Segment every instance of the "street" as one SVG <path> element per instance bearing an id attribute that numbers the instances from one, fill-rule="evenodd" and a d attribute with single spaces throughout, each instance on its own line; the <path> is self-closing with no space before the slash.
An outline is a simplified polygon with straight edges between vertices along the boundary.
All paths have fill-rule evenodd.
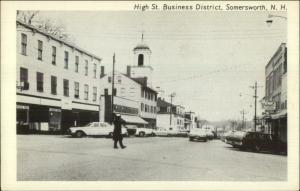
<path id="1" fill-rule="evenodd" d="M 128 147 L 125 149 L 113 149 L 113 143 L 111 139 L 107 138 L 95 138 L 91 137 L 81 138 L 71 138 L 67 136 L 59 135 L 17 135 L 17 179 L 20 181 L 130 181 L 285 181 L 287 178 L 287 157 L 265 153 L 256 153 L 248 151 L 241 151 L 234 149 L 229 145 L 219 140 L 213 140 L 206 142 L 189 142 L 187 137 L 146 137 L 142 138 L 134 137 L 124 138 L 124 144 Z"/>

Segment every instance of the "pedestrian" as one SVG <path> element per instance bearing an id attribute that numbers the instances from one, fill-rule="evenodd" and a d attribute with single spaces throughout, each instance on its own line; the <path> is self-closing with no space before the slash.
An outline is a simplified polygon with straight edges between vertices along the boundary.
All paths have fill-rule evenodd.
<path id="1" fill-rule="evenodd" d="M 122 149 L 126 148 L 127 147 L 123 145 L 122 140 L 123 142 L 122 127 L 122 123 L 120 114 L 116 114 L 114 120 L 114 128 L 113 135 L 114 145 L 114 149 L 117 149 L 118 148 L 117 144 L 119 141 L 119 144 Z"/>

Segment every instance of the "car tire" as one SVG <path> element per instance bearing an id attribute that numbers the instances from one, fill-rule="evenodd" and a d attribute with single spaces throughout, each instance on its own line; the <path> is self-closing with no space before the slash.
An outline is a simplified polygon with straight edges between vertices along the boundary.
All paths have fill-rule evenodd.
<path id="1" fill-rule="evenodd" d="M 189 141 L 193 141 L 193 138 L 191 137 L 189 137 Z"/>
<path id="2" fill-rule="evenodd" d="M 255 145 L 255 147 L 254 147 L 256 152 L 260 152 L 261 151 L 261 147 L 259 145 Z"/>
<path id="3" fill-rule="evenodd" d="M 111 131 L 108 135 L 108 137 L 111 137 L 109 138 L 113 137 L 113 133 Z"/>
<path id="4" fill-rule="evenodd" d="M 142 137 L 146 136 L 145 135 L 145 133 L 143 132 L 139 132 L 139 136 Z"/>
<path id="5" fill-rule="evenodd" d="M 207 142 L 207 139 L 204 139 L 204 142 Z"/>
<path id="6" fill-rule="evenodd" d="M 85 135 L 83 131 L 78 131 L 75 133 L 76 137 L 80 138 L 84 136 Z"/>

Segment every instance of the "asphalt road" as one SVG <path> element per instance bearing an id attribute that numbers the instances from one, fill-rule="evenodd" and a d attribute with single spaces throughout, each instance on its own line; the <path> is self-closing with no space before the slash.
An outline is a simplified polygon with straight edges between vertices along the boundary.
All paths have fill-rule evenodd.
<path id="1" fill-rule="evenodd" d="M 287 179 L 287 157 L 285 156 L 262 153 L 257 153 L 237 150 L 219 140 L 214 140 L 206 142 L 189 142 L 188 138 L 178 137 L 148 137 L 142 138 L 132 137 L 124 139 L 124 144 L 128 146 L 126 149 L 113 149 L 113 140 L 106 138 L 70 138 L 66 136 L 54 135 L 17 135 L 17 179 L 21 181 L 27 180 L 50 181 L 174 181 L 283 181 Z"/>

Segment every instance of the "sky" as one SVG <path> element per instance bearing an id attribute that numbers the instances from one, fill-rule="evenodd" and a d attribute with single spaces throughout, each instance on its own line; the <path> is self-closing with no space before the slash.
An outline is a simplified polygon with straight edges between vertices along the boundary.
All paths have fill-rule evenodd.
<path id="1" fill-rule="evenodd" d="M 165 100 L 169 101 L 168 95 L 175 91 L 174 103 L 185 106 L 186 111 L 194 111 L 202 119 L 213 121 L 233 119 L 242 120 L 241 110 L 245 109 L 247 121 L 253 119 L 254 111 L 254 89 L 249 88 L 257 81 L 258 85 L 258 100 L 264 97 L 265 87 L 265 66 L 280 45 L 287 41 L 287 28 L 285 19 L 276 18 L 270 27 L 265 22 L 268 16 L 268 12 L 178 12 L 161 12 L 113 11 L 55 11 L 49 12 L 41 11 L 39 16 L 51 19 L 58 23 L 64 23 L 67 32 L 75 39 L 76 45 L 103 58 L 102 63 L 106 68 L 107 73 L 112 69 L 112 55 L 116 53 L 116 70 L 120 72 L 126 72 L 126 66 L 135 64 L 133 57 L 133 49 L 141 40 L 142 31 L 144 35 L 144 41 L 150 48 L 152 52 L 151 59 L 151 65 L 153 69 L 153 87 L 158 86 L 166 92 Z M 277 15 L 286 16 L 284 12 L 276 12 Z M 259 104 L 257 114 L 261 113 Z"/>

